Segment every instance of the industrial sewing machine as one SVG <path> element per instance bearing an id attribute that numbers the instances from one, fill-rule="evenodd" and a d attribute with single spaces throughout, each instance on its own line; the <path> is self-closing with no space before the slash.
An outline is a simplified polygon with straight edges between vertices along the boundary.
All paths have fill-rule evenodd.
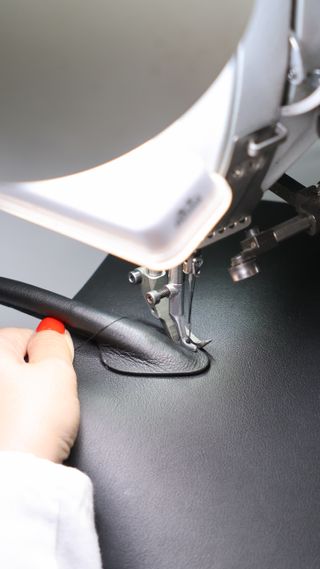
<path id="1" fill-rule="evenodd" d="M 104 567 L 111 569 L 301 569 L 319 567 L 319 426 L 319 279 L 317 268 L 319 239 L 301 237 L 269 256 L 263 278 L 234 286 L 227 275 L 227 259 L 233 256 L 231 272 L 234 281 L 257 273 L 257 256 L 296 231 L 318 232 L 320 205 L 318 187 L 304 189 L 282 175 L 319 136 L 319 98 L 318 70 L 320 62 L 319 0 L 190 1 L 96 0 L 1 0 L 0 37 L 2 68 L 0 98 L 0 208 L 132 261 L 131 281 L 141 283 L 132 288 L 127 281 L 127 264 L 109 256 L 73 301 L 30 286 L 0 278 L 0 301 L 41 316 L 50 315 L 63 319 L 73 332 L 82 413 L 80 438 L 69 463 L 87 473 L 94 483 L 96 516 Z M 297 216 L 265 232 L 249 228 L 251 214 L 268 187 L 297 208 Z M 193 321 L 201 338 L 215 337 L 208 350 L 194 349 L 200 343 L 191 330 L 190 300 L 200 271 L 202 247 L 208 263 L 201 276 Z M 263 227 L 281 222 L 290 214 L 286 205 L 265 203 L 257 215 Z M 250 231 L 236 256 L 240 228 Z M 149 307 L 165 326 L 167 337 L 148 312 Z M 82 341 L 81 331 L 98 342 Z M 209 368 L 206 354 L 216 359 Z"/>
<path id="2" fill-rule="evenodd" d="M 21 3 L 9 1 L 3 5 L 2 42 L 11 48 L 9 63 L 3 63 L 0 101 L 2 130 L 0 208 L 8 212 L 85 242 L 137 264 L 137 268 L 129 273 L 129 281 L 140 286 L 153 315 L 160 320 L 170 338 L 192 350 L 205 345 L 191 329 L 191 312 L 195 283 L 201 271 L 201 249 L 250 226 L 252 212 L 268 188 L 296 208 L 297 216 L 262 233 L 258 228 L 248 229 L 247 236 L 241 243 L 241 253 L 231 259 L 230 275 L 235 282 L 258 274 L 257 257 L 289 237 L 303 231 L 314 235 L 320 231 L 320 190 L 318 185 L 298 191 L 281 177 L 320 135 L 320 72 L 320 4 L 318 0 L 270 0 L 214 2 L 148 2 L 121 2 L 115 10 L 108 2 L 89 5 L 96 17 L 87 21 L 89 42 L 77 44 L 83 24 L 77 8 L 71 3 L 66 14 L 57 3 L 40 7 L 34 0 L 26 13 Z M 68 123 L 67 114 L 83 128 L 59 148 L 60 116 Z M 101 91 L 96 121 L 85 120 L 88 107 L 80 107 L 85 99 L 94 107 L 93 90 Z M 92 131 L 99 132 L 99 120 L 112 143 L 104 148 L 101 138 L 93 139 Z M 103 108 L 112 110 L 107 122 L 102 118 Z M 68 15 L 75 19 L 74 34 L 68 24 Z M 36 32 L 33 23 L 35 9 L 40 24 Z M 37 51 L 41 41 L 44 47 L 44 61 Z M 169 97 L 176 102 L 162 107 Z M 55 99 L 68 101 L 55 107 Z M 83 134 L 88 130 L 87 142 L 83 145 Z M 82 62 L 84 83 L 80 82 Z M 68 68 L 68 58 L 76 63 Z M 50 159 L 43 157 L 47 148 Z M 58 20 L 61 26 L 56 36 Z M 129 42 L 122 48 L 124 38 Z"/>

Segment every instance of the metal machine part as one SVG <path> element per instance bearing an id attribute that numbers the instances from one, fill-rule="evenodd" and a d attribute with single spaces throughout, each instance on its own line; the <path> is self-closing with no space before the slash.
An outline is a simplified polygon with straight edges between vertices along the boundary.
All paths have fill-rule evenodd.
<path id="1" fill-rule="evenodd" d="M 138 125 L 127 120 L 126 114 L 109 109 L 108 98 L 99 96 L 128 144 L 114 154 L 113 150 L 98 142 L 99 149 L 106 153 L 104 159 L 119 157 L 99 167 L 83 171 L 84 163 L 78 174 L 34 182 L 15 183 L 21 178 L 17 173 L 18 157 L 14 157 L 14 183 L 1 185 L 0 209 L 75 238 L 139 265 L 159 270 L 168 270 L 181 264 L 196 249 L 232 234 L 248 225 L 251 213 L 263 194 L 306 149 L 316 135 L 317 110 L 304 116 L 285 118 L 284 125 L 278 123 L 283 105 L 292 106 L 285 96 L 290 81 L 301 81 L 304 71 L 308 77 L 319 65 L 316 58 L 304 58 L 311 22 L 318 13 L 316 0 L 304 15 L 303 0 L 254 0 L 254 10 L 243 19 L 249 22 L 244 35 L 239 34 L 230 53 L 231 59 L 223 58 L 216 70 L 223 69 L 217 77 L 212 67 L 216 46 L 225 48 L 225 41 L 219 42 L 213 28 L 221 11 L 229 17 L 228 27 L 239 24 L 237 14 L 206 0 L 207 13 L 194 1 L 187 10 L 185 3 L 178 2 L 172 15 L 171 3 L 166 2 L 155 10 L 142 0 L 147 12 L 142 20 L 136 9 L 133 20 L 138 26 L 131 38 L 134 47 L 142 47 L 143 56 L 152 59 L 152 77 L 160 54 L 148 49 L 148 38 L 154 42 L 154 26 L 146 25 L 151 14 L 153 23 L 157 20 L 157 34 L 162 28 L 154 14 L 162 13 L 165 31 L 169 25 L 185 66 L 177 62 L 179 73 L 172 73 L 189 100 L 182 103 L 181 91 L 176 92 L 179 108 L 165 118 L 163 106 L 156 104 L 162 89 L 156 88 L 156 98 L 152 97 L 151 84 L 134 71 L 135 86 L 138 77 L 138 102 L 142 109 L 149 135 L 141 125 L 141 113 L 134 112 Z M 208 36 L 197 37 L 197 21 L 202 27 L 205 14 L 205 29 L 209 32 L 207 50 L 197 55 L 196 45 L 189 41 L 187 47 L 177 39 L 176 16 L 179 25 L 188 20 L 193 31 L 192 37 L 196 44 Z M 124 73 L 126 83 L 121 82 L 121 93 L 132 95 L 125 87 L 132 75 L 131 55 L 140 68 L 147 69 L 137 51 L 129 49 L 117 27 L 112 27 L 116 32 L 116 45 L 122 45 L 129 58 L 125 65 L 115 65 L 116 75 Z M 199 73 L 209 60 L 209 78 L 204 71 L 204 83 L 196 87 L 195 74 L 190 73 L 191 63 Z M 115 96 L 116 110 L 123 99 L 108 75 L 108 94 Z M 167 96 L 159 98 L 173 109 L 169 87 L 172 82 L 160 80 Z M 152 127 L 155 107 L 164 120 L 161 127 Z M 185 85 L 180 74 L 182 70 L 195 88 L 194 96 Z M 128 138 L 120 119 L 130 126 L 136 141 Z M 43 12 L 41 34 L 52 21 Z M 85 96 L 96 117 L 100 115 L 92 98 Z M 162 195 L 157 209 L 150 198 L 152 187 L 153 195 Z M 10 61 L 10 72 L 21 80 L 19 69 Z M 111 144 L 115 143 L 116 136 L 109 124 L 107 129 Z M 240 10 L 242 19 L 244 6 L 232 0 L 232 7 Z M 100 60 L 105 63 L 104 44 L 99 44 Z M 129 23 L 131 18 L 119 19 L 120 30 Z M 106 52 L 113 58 L 122 53 L 116 49 Z M 47 178 L 51 174 L 47 171 L 30 179 Z M 165 45 L 170 48 L 172 35 L 167 33 Z M 22 28 L 29 33 L 33 28 L 29 21 Z M 86 137 L 92 151 L 90 132 L 86 126 Z M 74 168 L 70 166 L 57 174 L 73 172 Z M 59 84 L 46 68 L 50 76 L 50 83 Z M 32 107 L 37 109 L 36 98 L 31 97 Z M 137 107 L 125 104 L 128 113 Z M 37 165 L 45 163 L 37 153 Z M 7 12 L 11 15 L 12 5 L 7 2 Z M 76 150 L 79 161 L 82 155 L 77 144 Z M 183 15 L 176 13 L 181 3 Z M 313 38 L 310 53 L 316 48 Z M 14 9 L 20 23 L 21 13 Z M 41 148 L 47 148 L 40 136 Z M 90 13 L 100 14 L 90 6 Z M 101 163 L 97 154 L 94 164 Z M 28 137 L 27 151 L 32 146 Z M 145 116 L 145 108 L 153 116 Z M 146 105 L 151 96 L 153 105 Z M 90 90 L 95 85 L 90 79 Z M 68 149 L 73 147 L 68 138 Z M 24 151 L 24 161 L 29 162 Z M 98 78 L 105 78 L 104 71 Z M 16 100 L 10 96 L 9 103 Z"/>
<path id="2" fill-rule="evenodd" d="M 227 176 L 234 193 L 233 204 L 221 222 L 225 227 L 232 224 L 238 218 L 249 217 L 254 207 L 259 201 L 263 192 L 268 186 L 265 180 L 270 178 L 269 173 L 273 168 L 275 155 L 279 155 L 278 149 L 284 142 L 283 147 L 292 146 L 292 136 L 297 136 L 298 132 L 294 135 L 294 129 L 290 121 L 291 117 L 306 114 L 319 106 L 320 98 L 320 91 L 319 82 L 320 72 L 317 66 L 311 66 L 304 48 L 304 43 L 295 16 L 296 2 L 293 6 L 292 24 L 293 28 L 289 36 L 289 63 L 287 75 L 287 80 L 284 84 L 284 98 L 285 106 L 281 106 L 281 114 L 286 124 L 277 123 L 273 137 L 269 132 L 266 143 L 255 139 L 248 143 L 245 137 L 237 141 Z M 241 253 L 232 258 L 229 272 L 235 282 L 254 276 L 259 273 L 259 268 L 256 262 L 257 257 L 276 246 L 280 242 L 303 231 L 307 231 L 312 235 L 318 232 L 320 228 L 320 187 L 302 188 L 295 192 L 289 184 L 279 183 L 270 189 L 296 208 L 298 216 L 273 228 L 261 232 L 256 228 L 249 230 L 246 237 L 241 243 Z M 250 162 L 250 157 L 254 159 L 260 155 L 263 164 Z M 255 166 L 257 172 L 262 171 L 260 177 L 254 176 L 252 170 Z M 264 150 L 269 150 L 269 155 L 263 156 Z M 268 127 L 259 131 L 268 133 Z M 283 176 L 282 180 L 288 181 L 288 177 Z M 243 159 L 238 164 L 239 156 Z M 241 229 L 238 223 L 236 228 Z M 300 9 L 302 3 L 298 2 Z"/>
<path id="3" fill-rule="evenodd" d="M 266 252 L 272 249 L 281 242 L 304 231 L 311 229 L 315 222 L 315 218 L 312 215 L 302 214 L 276 226 L 261 232 L 256 228 L 249 231 L 245 239 L 241 243 L 241 253 L 231 259 L 231 266 L 229 270 L 230 275 L 233 281 L 236 282 L 252 277 L 259 273 L 259 269 L 256 263 L 257 257 Z"/>
<path id="4" fill-rule="evenodd" d="M 160 320 L 168 336 L 176 343 L 180 343 L 192 350 L 204 347 L 211 340 L 201 341 L 191 332 L 191 319 L 193 298 L 196 280 L 199 277 L 201 268 L 203 262 L 200 254 L 197 252 L 182 264 L 168 271 L 156 272 L 144 267 L 137 268 L 129 272 L 129 282 L 136 285 L 140 284 L 143 295 L 154 317 Z"/>
<path id="5" fill-rule="evenodd" d="M 235 55 L 238 73 L 234 98 L 233 113 L 230 117 L 229 139 L 219 168 L 232 190 L 232 204 L 218 223 L 197 247 L 202 248 L 250 226 L 252 212 L 263 196 L 265 180 L 270 178 L 270 170 L 278 167 L 274 160 L 282 147 L 284 156 L 292 146 L 292 137 L 303 138 L 297 135 L 295 127 L 298 123 L 290 117 L 296 116 L 294 105 L 310 105 L 310 93 L 319 87 L 317 70 L 305 59 L 303 35 L 297 27 L 296 9 L 302 2 L 282 2 L 280 6 L 276 0 L 268 2 L 268 15 L 274 14 L 273 27 L 266 26 L 266 2 L 258 0 L 251 24 Z M 185 263 L 167 271 L 155 273 L 142 266 L 129 274 L 130 282 L 141 285 L 144 296 L 153 315 L 161 321 L 167 333 L 174 342 L 179 342 L 193 349 L 204 346 L 191 332 L 191 314 L 194 286 L 201 267 L 201 260 L 196 252 Z M 318 197 L 311 191 L 313 197 L 303 201 L 303 194 L 296 204 L 297 217 L 262 232 L 256 228 L 250 229 L 241 244 L 241 253 L 232 259 L 230 273 L 234 281 L 239 281 L 258 274 L 257 257 L 276 246 L 280 242 L 303 231 L 314 234 L 320 225 L 320 188 Z M 263 68 L 266 81 L 260 77 L 261 86 L 257 87 L 256 77 L 251 73 L 256 67 L 257 53 L 259 58 L 259 69 Z M 308 140 L 311 139 L 312 126 L 308 124 Z M 283 123 L 278 120 L 282 114 L 285 118 Z M 305 129 L 305 120 L 298 124 Z M 260 105 L 255 105 L 258 96 Z"/>
<path id="6" fill-rule="evenodd" d="M 181 343 L 194 350 L 205 346 L 208 342 L 201 342 L 191 331 L 191 319 L 192 303 L 196 279 L 200 274 L 202 259 L 197 251 L 193 256 L 177 267 L 168 271 L 157 272 L 141 267 L 129 272 L 129 281 L 133 284 L 141 284 L 143 293 L 153 315 L 160 320 L 169 336 L 174 342 Z M 233 281 L 238 282 L 256 275 L 260 272 L 256 261 L 258 257 L 274 248 L 283 241 L 302 232 L 307 231 L 310 235 L 314 235 L 320 231 L 320 182 L 314 186 L 306 188 L 285 174 L 278 183 L 272 188 L 273 192 L 290 204 L 294 206 L 297 212 L 296 216 L 276 226 L 263 231 L 255 227 L 248 230 L 245 238 L 241 242 L 241 252 L 232 258 L 229 272 Z M 233 225 L 212 231 L 202 244 L 203 248 L 248 226 L 251 220 L 250 215 L 235 221 Z M 264 151 L 265 145 L 264 141 L 260 143 L 250 141 L 247 147 L 253 158 L 261 157 L 260 148 Z M 188 306 L 186 318 L 185 304 L 186 288 L 188 284 Z M 279 136 L 285 136 L 285 130 L 279 129 Z"/>
<path id="7" fill-rule="evenodd" d="M 317 106 L 320 102 L 319 84 L 317 80 L 317 70 L 320 66 L 320 37 L 318 31 L 318 25 L 320 14 L 320 4 L 318 0 L 294 0 L 291 4 L 291 16 L 289 32 L 289 47 L 287 73 L 287 80 L 284 85 L 280 113 L 281 119 L 288 130 L 288 135 L 284 144 L 278 146 L 275 156 L 262 184 L 263 191 L 270 189 L 288 169 L 317 139 L 319 135 Z"/>
<path id="8" fill-rule="evenodd" d="M 291 32 L 290 37 L 289 35 L 290 55 L 289 68 L 288 75 L 288 79 L 291 85 L 295 85 L 296 86 L 301 84 L 305 78 L 305 72 L 303 59 L 301 51 L 301 47 L 295 33 Z"/>
<path id="9" fill-rule="evenodd" d="M 260 232 L 258 228 L 253 228 L 248 231 L 245 239 L 241 241 L 241 253 L 231 259 L 231 266 L 229 270 L 232 280 L 236 282 L 252 277 L 259 273 L 259 269 L 256 263 L 257 257 L 277 246 L 281 242 L 304 231 L 308 232 L 312 236 L 320 232 L 320 183 L 310 187 L 306 188 L 293 180 L 289 176 L 284 175 L 279 182 L 272 187 L 272 191 L 296 209 L 297 215 L 294 217 L 278 225 Z"/>
<path id="10" fill-rule="evenodd" d="M 191 332 L 191 316 L 194 288 L 202 264 L 198 253 L 191 253 L 247 227 L 251 221 L 251 213 L 262 197 L 264 190 L 269 188 L 306 149 L 316 135 L 316 124 L 318 119 L 319 63 L 313 52 L 317 50 L 317 41 L 313 39 L 309 50 L 307 41 L 314 17 L 319 13 L 319 0 L 310 0 L 308 9 L 304 8 L 305 0 L 246 0 L 246 6 L 254 4 L 249 25 L 240 42 L 236 41 L 227 58 L 219 59 L 217 73 L 226 64 L 219 76 L 212 69 L 213 43 L 212 18 L 206 17 L 206 29 L 209 33 L 209 78 L 206 72 L 200 85 L 191 93 L 180 80 L 182 91 L 188 93 L 187 101 L 177 96 L 178 106 L 171 117 L 157 101 L 166 101 L 157 85 L 153 102 L 162 116 L 160 125 L 151 106 L 147 105 L 150 116 L 145 116 L 145 102 L 140 98 L 141 87 L 145 96 L 152 98 L 152 93 L 131 64 L 130 57 L 144 69 L 148 68 L 131 48 L 125 65 L 115 65 L 116 76 L 120 69 L 131 86 L 132 71 L 138 83 L 138 102 L 147 126 L 147 131 L 141 127 L 141 113 L 134 112 L 138 125 L 127 120 L 125 113 L 110 111 L 118 126 L 119 116 L 134 133 L 130 140 L 125 132 L 125 147 L 110 147 L 104 160 L 119 157 L 100 167 L 71 176 L 29 184 L 10 184 L 1 189 L 0 208 L 96 246 L 141 266 L 130 273 L 129 281 L 140 286 L 153 315 L 160 320 L 169 337 L 193 350 L 206 345 Z M 232 260 L 231 274 L 236 281 L 259 273 L 255 258 L 290 236 L 305 230 L 317 232 L 319 208 L 308 202 L 295 219 L 263 232 L 251 230 L 242 244 L 242 252 Z M 150 29 L 153 46 L 154 34 L 153 26 L 145 26 L 149 14 L 155 22 L 153 9 L 143 0 L 147 11 L 145 20 L 137 17 L 137 40 L 144 57 L 150 58 L 152 75 L 161 54 L 147 50 Z M 196 69 L 204 69 L 204 55 L 197 56 L 196 46 L 189 42 L 193 57 L 183 50 L 183 61 L 188 61 L 186 77 L 195 85 L 194 74 L 190 74 L 190 62 L 194 59 Z M 197 30 L 194 14 L 201 15 L 201 28 L 204 14 L 197 2 L 192 2 L 195 12 L 189 12 L 181 2 L 184 18 L 191 15 L 192 30 Z M 167 27 L 175 18 L 166 18 L 172 4 L 167 2 L 159 8 Z M 174 24 L 172 28 L 174 45 L 181 46 Z M 127 34 L 117 34 L 117 41 L 122 45 Z M 112 90 L 118 111 L 119 91 Z M 155 209 L 152 196 L 162 196 Z M 212 12 L 214 5 L 206 0 L 203 4 Z M 116 138 L 108 127 L 108 135 L 115 144 Z M 70 164 L 61 174 L 75 171 Z M 170 46 L 171 34 L 167 34 L 165 45 Z M 167 81 L 160 80 L 160 84 L 167 91 Z M 111 54 L 119 55 L 123 51 L 109 50 Z M 121 92 L 131 93 L 121 83 Z M 47 170 L 40 178 L 52 177 Z M 108 75 L 107 89 L 113 83 Z M 101 163 L 98 154 L 93 164 Z M 125 105 L 131 114 L 134 107 Z M 197 34 L 192 34 L 198 46 Z M 39 180 L 37 173 L 30 178 Z M 180 14 L 174 13 L 180 23 Z M 173 73 L 175 79 L 183 78 Z M 157 32 L 163 28 L 157 24 Z"/>
<path id="11" fill-rule="evenodd" d="M 201 249 L 218 241 L 227 237 L 231 236 L 235 233 L 248 227 L 251 223 L 251 216 L 246 216 L 234 221 L 227 226 L 222 226 L 213 230 L 201 244 Z"/>
<path id="12" fill-rule="evenodd" d="M 289 67 L 287 76 L 288 80 L 287 90 L 286 97 L 287 104 L 293 103 L 295 96 L 297 92 L 297 88 L 304 82 L 306 75 L 304 66 L 304 62 L 300 43 L 295 33 L 291 32 L 289 39 L 290 52 L 289 55 Z"/>
<path id="13" fill-rule="evenodd" d="M 241 220 L 249 220 L 251 213 L 262 197 L 263 193 L 261 187 L 262 182 L 269 168 L 278 145 L 285 141 L 287 136 L 287 130 L 280 122 L 268 126 L 241 138 L 236 141 L 231 161 L 226 177 L 233 191 L 233 201 L 231 207 L 219 224 L 216 230 L 218 234 L 225 227 L 233 228 L 239 230 L 244 229 Z"/>

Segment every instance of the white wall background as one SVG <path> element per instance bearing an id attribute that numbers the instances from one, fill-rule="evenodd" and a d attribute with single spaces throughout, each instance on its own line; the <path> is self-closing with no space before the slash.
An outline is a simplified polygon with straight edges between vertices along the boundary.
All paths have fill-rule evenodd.
<path id="1" fill-rule="evenodd" d="M 90 276 L 104 258 L 105 254 L 68 238 L 62 236 L 4 213 L 0 211 L 0 276 L 16 279 L 51 290 L 72 298 Z M 14 326 L 34 328 L 38 321 L 34 318 L 9 308 L 0 306 L 0 327 Z"/>

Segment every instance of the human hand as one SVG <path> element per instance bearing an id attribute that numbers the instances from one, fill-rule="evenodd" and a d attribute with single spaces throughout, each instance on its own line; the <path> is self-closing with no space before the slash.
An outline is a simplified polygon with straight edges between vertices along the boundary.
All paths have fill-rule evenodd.
<path id="1" fill-rule="evenodd" d="M 76 438 L 79 426 L 80 412 L 76 375 L 72 364 L 74 352 L 71 337 L 62 324 L 53 319 L 44 319 L 40 324 L 35 334 L 32 330 L 8 328 L 0 330 L 0 450 L 27 452 L 61 464 L 68 456 Z M 60 329 L 60 333 L 52 329 Z"/>

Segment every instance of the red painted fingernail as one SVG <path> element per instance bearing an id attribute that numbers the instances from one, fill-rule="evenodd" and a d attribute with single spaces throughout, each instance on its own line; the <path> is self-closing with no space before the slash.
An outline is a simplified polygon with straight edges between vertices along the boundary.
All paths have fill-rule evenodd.
<path id="1" fill-rule="evenodd" d="M 49 330 L 57 332 L 61 334 L 64 334 L 65 330 L 65 328 L 64 324 L 60 321 L 54 318 L 50 317 L 46 317 L 41 321 L 36 329 L 36 332 L 40 332 L 42 331 Z"/>

